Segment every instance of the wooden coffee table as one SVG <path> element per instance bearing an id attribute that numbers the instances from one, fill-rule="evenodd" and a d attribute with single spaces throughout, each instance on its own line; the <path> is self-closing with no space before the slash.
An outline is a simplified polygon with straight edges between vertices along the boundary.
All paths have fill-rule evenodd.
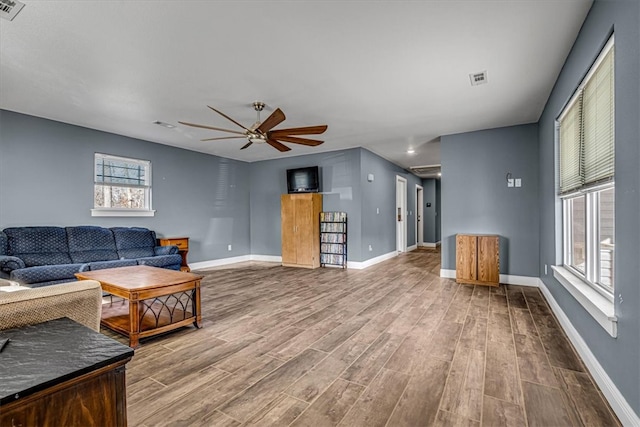
<path id="1" fill-rule="evenodd" d="M 103 291 L 120 298 L 102 305 L 101 325 L 129 337 L 129 346 L 134 348 L 139 345 L 139 339 L 149 337 L 192 324 L 199 328 L 201 327 L 201 311 L 200 282 L 203 276 L 191 273 L 141 265 L 76 273 L 75 276 L 80 280 L 95 280 L 101 283 Z"/>

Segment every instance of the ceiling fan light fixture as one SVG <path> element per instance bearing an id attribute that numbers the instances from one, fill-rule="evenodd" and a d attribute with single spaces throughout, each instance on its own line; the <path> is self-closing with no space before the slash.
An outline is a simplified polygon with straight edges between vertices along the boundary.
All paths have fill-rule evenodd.
<path id="1" fill-rule="evenodd" d="M 252 142 L 253 143 L 261 143 L 266 142 L 266 138 L 262 135 L 256 133 L 254 134 L 249 134 L 247 137 L 248 141 Z"/>
<path id="2" fill-rule="evenodd" d="M 410 147 L 407 151 L 407 154 L 413 154 L 415 153 L 415 149 L 411 148 Z"/>

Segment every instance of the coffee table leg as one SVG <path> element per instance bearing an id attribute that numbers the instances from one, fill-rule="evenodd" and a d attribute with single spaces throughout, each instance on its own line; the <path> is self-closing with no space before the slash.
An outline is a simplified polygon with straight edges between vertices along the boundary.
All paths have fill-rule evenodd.
<path id="1" fill-rule="evenodd" d="M 136 348 L 139 346 L 140 318 L 140 311 L 139 302 L 136 295 L 129 299 L 129 346 L 132 348 Z"/>
<path id="2" fill-rule="evenodd" d="M 194 321 L 194 325 L 198 328 L 202 328 L 201 309 L 201 300 L 200 285 L 200 281 L 198 281 L 195 286 L 193 299 Z"/>

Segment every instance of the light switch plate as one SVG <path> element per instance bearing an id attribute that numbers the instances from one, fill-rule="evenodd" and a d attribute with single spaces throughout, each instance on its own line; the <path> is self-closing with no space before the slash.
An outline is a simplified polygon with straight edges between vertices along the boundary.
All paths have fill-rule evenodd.
<path id="1" fill-rule="evenodd" d="M 510 178 L 508 179 L 507 180 L 507 186 L 510 187 L 514 187 L 514 179 Z"/>
<path id="2" fill-rule="evenodd" d="M 522 182 L 520 178 L 516 178 L 515 181 L 515 187 L 520 187 L 522 186 Z"/>

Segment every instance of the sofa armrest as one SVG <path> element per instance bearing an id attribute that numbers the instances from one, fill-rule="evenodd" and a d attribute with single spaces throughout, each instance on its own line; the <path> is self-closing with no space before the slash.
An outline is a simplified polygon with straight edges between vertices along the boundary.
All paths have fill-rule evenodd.
<path id="1" fill-rule="evenodd" d="M 65 317 L 69 318 L 94 330 L 99 332 L 102 303 L 102 290 L 99 282 L 91 280 L 72 282 L 31 289 L 12 292 L 0 292 L 0 330 L 15 328 Z"/>
<path id="2" fill-rule="evenodd" d="M 0 269 L 3 273 L 10 274 L 12 270 L 18 269 L 25 268 L 25 265 L 22 259 L 16 257 L 4 255 L 0 255 Z"/>
<path id="3" fill-rule="evenodd" d="M 158 246 L 154 247 L 154 252 L 155 256 L 164 255 L 168 255 L 177 254 L 179 251 L 178 247 L 174 245 L 168 245 L 166 246 Z"/>

